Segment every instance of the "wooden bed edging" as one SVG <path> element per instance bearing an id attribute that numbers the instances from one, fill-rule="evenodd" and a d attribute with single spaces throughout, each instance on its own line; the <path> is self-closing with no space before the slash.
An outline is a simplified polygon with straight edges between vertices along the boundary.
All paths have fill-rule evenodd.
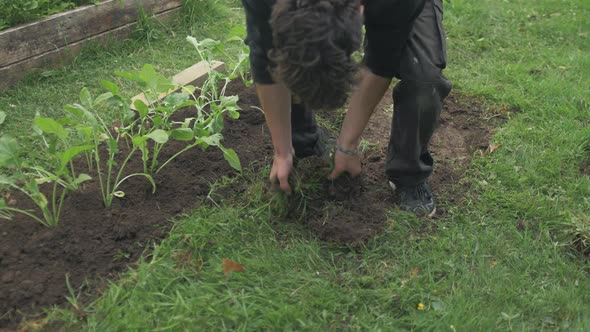
<path id="1" fill-rule="evenodd" d="M 154 15 L 162 20 L 170 19 L 176 15 L 182 6 L 182 0 L 106 0 L 97 5 L 90 5 L 81 7 L 62 13 L 56 14 L 38 21 L 14 27 L 0 32 L 0 90 L 6 89 L 14 85 L 32 69 L 37 68 L 48 68 L 66 63 L 78 54 L 85 43 L 92 41 L 103 41 L 110 37 L 120 39 L 128 37 L 133 31 L 141 8 L 149 15 Z"/>

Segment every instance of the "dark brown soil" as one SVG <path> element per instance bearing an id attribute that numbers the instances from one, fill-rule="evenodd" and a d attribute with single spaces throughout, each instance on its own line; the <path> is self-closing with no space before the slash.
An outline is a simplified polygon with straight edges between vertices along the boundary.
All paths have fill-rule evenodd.
<path id="1" fill-rule="evenodd" d="M 590 161 L 584 161 L 580 166 L 580 172 L 584 175 L 590 176 Z"/>
<path id="2" fill-rule="evenodd" d="M 42 308 L 54 305 L 65 305 L 68 294 L 66 277 L 74 290 L 82 294 L 82 303 L 89 300 L 102 280 L 116 277 L 150 248 L 150 243 L 157 241 L 168 233 L 174 216 L 203 204 L 210 191 L 210 184 L 222 176 L 235 174 L 218 150 L 212 149 L 205 152 L 195 149 L 179 157 L 156 177 L 157 193 L 151 194 L 151 186 L 140 178 L 135 178 L 123 186 L 125 197 L 116 201 L 111 210 L 103 209 L 97 182 L 89 182 L 82 191 L 67 196 L 59 227 L 49 229 L 19 215 L 13 221 L 0 221 L 0 328 L 15 328 L 22 318 L 41 313 Z M 390 98 L 386 98 L 376 112 L 363 138 L 372 144 L 364 161 L 364 172 L 361 178 L 353 179 L 344 177 L 335 181 L 320 181 L 312 197 L 292 201 L 289 217 L 306 223 L 321 239 L 354 245 L 362 243 L 382 230 L 386 222 L 385 211 L 395 204 L 395 198 L 387 184 L 383 169 L 391 117 Z M 442 214 L 449 206 L 458 204 L 469 186 L 461 181 L 473 154 L 487 148 L 493 122 L 484 119 L 483 111 L 476 104 L 457 102 L 455 95 L 447 98 L 440 128 L 432 143 L 433 153 L 438 163 L 431 182 Z M 243 110 L 240 121 L 226 120 L 224 145 L 235 149 L 239 155 L 243 166 L 252 165 L 255 169 L 268 164 L 272 155 L 272 148 L 262 113 L 251 106 L 259 105 L 253 88 L 244 88 L 240 83 L 231 83 L 227 94 L 239 94 Z M 301 161 L 302 179 L 308 174 L 328 173 L 328 165 L 313 159 Z M 13 193 L 11 198 L 19 207 L 32 208 L 30 203 Z M 171 142 L 161 157 L 170 156 L 180 148 L 180 144 Z M 129 165 L 129 171 L 142 171 L 141 162 L 138 155 Z M 237 195 L 241 189 L 236 186 L 222 195 Z"/>
<path id="3" fill-rule="evenodd" d="M 392 117 L 391 97 L 385 97 L 373 116 L 363 136 L 364 140 L 368 142 L 363 163 L 363 172 L 359 179 L 345 177 L 333 182 L 325 180 L 322 185 L 325 189 L 312 196 L 296 195 L 291 199 L 290 218 L 304 221 L 321 239 L 356 246 L 365 242 L 383 230 L 387 220 L 385 212 L 396 204 L 398 197 L 389 185 L 384 172 L 384 165 L 389 137 Z M 445 103 L 440 125 L 431 142 L 431 150 L 436 163 L 430 183 L 434 192 L 438 211 L 435 218 L 445 217 L 450 207 L 459 205 L 469 190 L 469 183 L 462 181 L 475 153 L 486 153 L 493 128 L 505 117 L 501 113 L 490 117 L 476 102 L 463 99 L 458 103 L 458 96 L 452 94 Z M 303 177 L 317 177 L 317 173 L 327 175 L 329 170 L 323 161 L 303 163 Z M 305 214 L 298 210 L 305 206 Z M 433 227 L 434 223 L 426 223 L 429 227 Z"/>

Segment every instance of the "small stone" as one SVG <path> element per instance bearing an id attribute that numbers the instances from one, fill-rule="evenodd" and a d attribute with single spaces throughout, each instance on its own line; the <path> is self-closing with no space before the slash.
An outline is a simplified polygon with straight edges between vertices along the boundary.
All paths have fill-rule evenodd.
<path id="1" fill-rule="evenodd" d="M 34 285 L 34 282 L 31 280 L 25 280 L 21 282 L 21 287 L 23 290 L 27 290 L 31 289 Z"/>
<path id="2" fill-rule="evenodd" d="M 37 295 L 39 295 L 43 293 L 45 289 L 45 285 L 42 283 L 38 283 L 32 287 L 31 292 Z"/>
<path id="3" fill-rule="evenodd" d="M 2 279 L 1 277 L 1 282 L 4 283 L 9 283 L 13 281 L 15 277 L 15 272 L 13 271 L 8 271 L 7 273 L 3 274 Z"/>

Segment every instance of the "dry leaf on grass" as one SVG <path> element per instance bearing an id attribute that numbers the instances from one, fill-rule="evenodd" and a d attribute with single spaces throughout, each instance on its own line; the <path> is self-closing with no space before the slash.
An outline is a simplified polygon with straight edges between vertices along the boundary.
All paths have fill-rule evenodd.
<path id="1" fill-rule="evenodd" d="M 223 268 L 223 272 L 226 276 L 227 275 L 232 272 L 243 272 L 245 271 L 245 267 L 244 265 L 230 260 L 224 259 L 222 261 Z"/>
<path id="2" fill-rule="evenodd" d="M 501 144 L 499 144 L 491 143 L 488 148 L 488 153 L 490 154 L 494 153 L 497 149 L 501 147 Z"/>

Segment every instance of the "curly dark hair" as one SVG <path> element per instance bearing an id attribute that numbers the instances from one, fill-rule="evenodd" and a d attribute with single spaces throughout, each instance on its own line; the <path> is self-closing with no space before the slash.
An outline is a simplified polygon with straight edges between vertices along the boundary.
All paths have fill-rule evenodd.
<path id="1" fill-rule="evenodd" d="M 310 107 L 316 109 L 332 109 L 340 107 L 345 103 L 352 86 L 356 81 L 359 66 L 352 58 L 352 53 L 360 48 L 362 36 L 362 16 L 359 9 L 361 0 L 277 0 L 272 12 L 270 24 L 273 32 L 273 48 L 269 53 L 269 57 L 273 63 L 271 71 L 275 80 L 282 82 L 296 95 Z"/>

